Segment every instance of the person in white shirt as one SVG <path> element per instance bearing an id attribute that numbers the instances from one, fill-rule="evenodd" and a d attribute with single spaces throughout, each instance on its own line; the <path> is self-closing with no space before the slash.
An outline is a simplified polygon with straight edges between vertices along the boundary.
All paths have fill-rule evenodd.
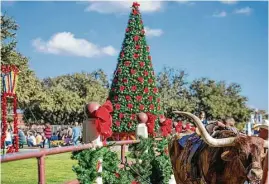
<path id="1" fill-rule="evenodd" d="M 31 147 L 35 146 L 36 144 L 36 138 L 35 137 L 31 132 L 28 137 L 28 146 Z"/>
<path id="2" fill-rule="evenodd" d="M 11 131 L 8 129 L 6 132 L 5 144 L 7 147 L 11 145 L 12 145 L 12 140 Z"/>

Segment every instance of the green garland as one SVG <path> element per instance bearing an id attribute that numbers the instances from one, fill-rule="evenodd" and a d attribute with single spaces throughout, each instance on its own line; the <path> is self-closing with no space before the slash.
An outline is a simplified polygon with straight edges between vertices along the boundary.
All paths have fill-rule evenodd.
<path id="1" fill-rule="evenodd" d="M 129 159 L 133 162 L 131 165 L 126 163 L 120 168 L 118 167 L 121 163 L 116 152 L 111 151 L 109 148 L 101 148 L 94 150 L 87 150 L 76 152 L 74 152 L 71 158 L 79 161 L 78 162 L 77 166 L 73 166 L 73 171 L 77 174 L 77 178 L 81 184 L 90 184 L 95 183 L 96 178 L 100 175 L 103 179 L 103 184 L 147 184 L 151 183 L 158 184 L 168 184 L 170 178 L 172 173 L 172 169 L 170 159 L 168 155 L 168 140 L 164 139 L 161 141 L 156 141 L 152 138 L 144 139 L 140 138 L 141 142 L 137 144 L 130 145 L 129 150 L 128 161 Z M 98 158 L 103 158 L 102 169 L 102 174 L 97 173 Z"/>

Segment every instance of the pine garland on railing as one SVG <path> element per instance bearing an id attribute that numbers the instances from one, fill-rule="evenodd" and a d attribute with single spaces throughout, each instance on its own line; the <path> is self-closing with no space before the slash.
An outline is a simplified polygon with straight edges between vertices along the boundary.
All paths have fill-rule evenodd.
<path id="1" fill-rule="evenodd" d="M 116 152 L 112 151 L 108 148 L 101 148 L 94 150 L 86 150 L 72 153 L 72 159 L 78 160 L 78 165 L 73 166 L 73 171 L 77 174 L 77 178 L 81 184 L 89 184 L 94 183 L 99 174 L 97 171 L 98 169 L 98 158 L 103 158 L 102 167 L 102 171 L 101 175 L 103 179 L 103 184 L 168 184 L 172 173 L 172 169 L 170 159 L 168 155 L 168 140 L 164 139 L 161 141 L 157 141 L 152 138 L 144 139 L 140 138 L 141 142 L 137 144 L 130 145 L 129 150 L 130 152 L 128 156 L 129 161 L 122 165 L 120 160 Z"/>

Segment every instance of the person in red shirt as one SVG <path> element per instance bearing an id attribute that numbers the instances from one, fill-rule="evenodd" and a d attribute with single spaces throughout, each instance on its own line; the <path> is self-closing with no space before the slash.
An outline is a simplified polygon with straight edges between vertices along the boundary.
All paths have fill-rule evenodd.
<path id="1" fill-rule="evenodd" d="M 45 126 L 44 130 L 44 134 L 43 149 L 45 146 L 46 139 L 48 142 L 49 148 L 51 148 L 51 144 L 50 143 L 52 135 L 52 132 L 51 127 L 49 123 L 46 123 Z"/>

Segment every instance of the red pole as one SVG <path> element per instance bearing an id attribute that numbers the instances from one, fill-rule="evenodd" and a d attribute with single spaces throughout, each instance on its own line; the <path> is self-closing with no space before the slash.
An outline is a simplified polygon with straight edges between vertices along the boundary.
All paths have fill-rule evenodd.
<path id="1" fill-rule="evenodd" d="M 121 145 L 121 163 L 125 163 L 125 145 Z"/>
<path id="2" fill-rule="evenodd" d="M 38 162 L 38 184 L 45 184 L 45 155 L 41 155 L 43 156 L 37 158 Z"/>

